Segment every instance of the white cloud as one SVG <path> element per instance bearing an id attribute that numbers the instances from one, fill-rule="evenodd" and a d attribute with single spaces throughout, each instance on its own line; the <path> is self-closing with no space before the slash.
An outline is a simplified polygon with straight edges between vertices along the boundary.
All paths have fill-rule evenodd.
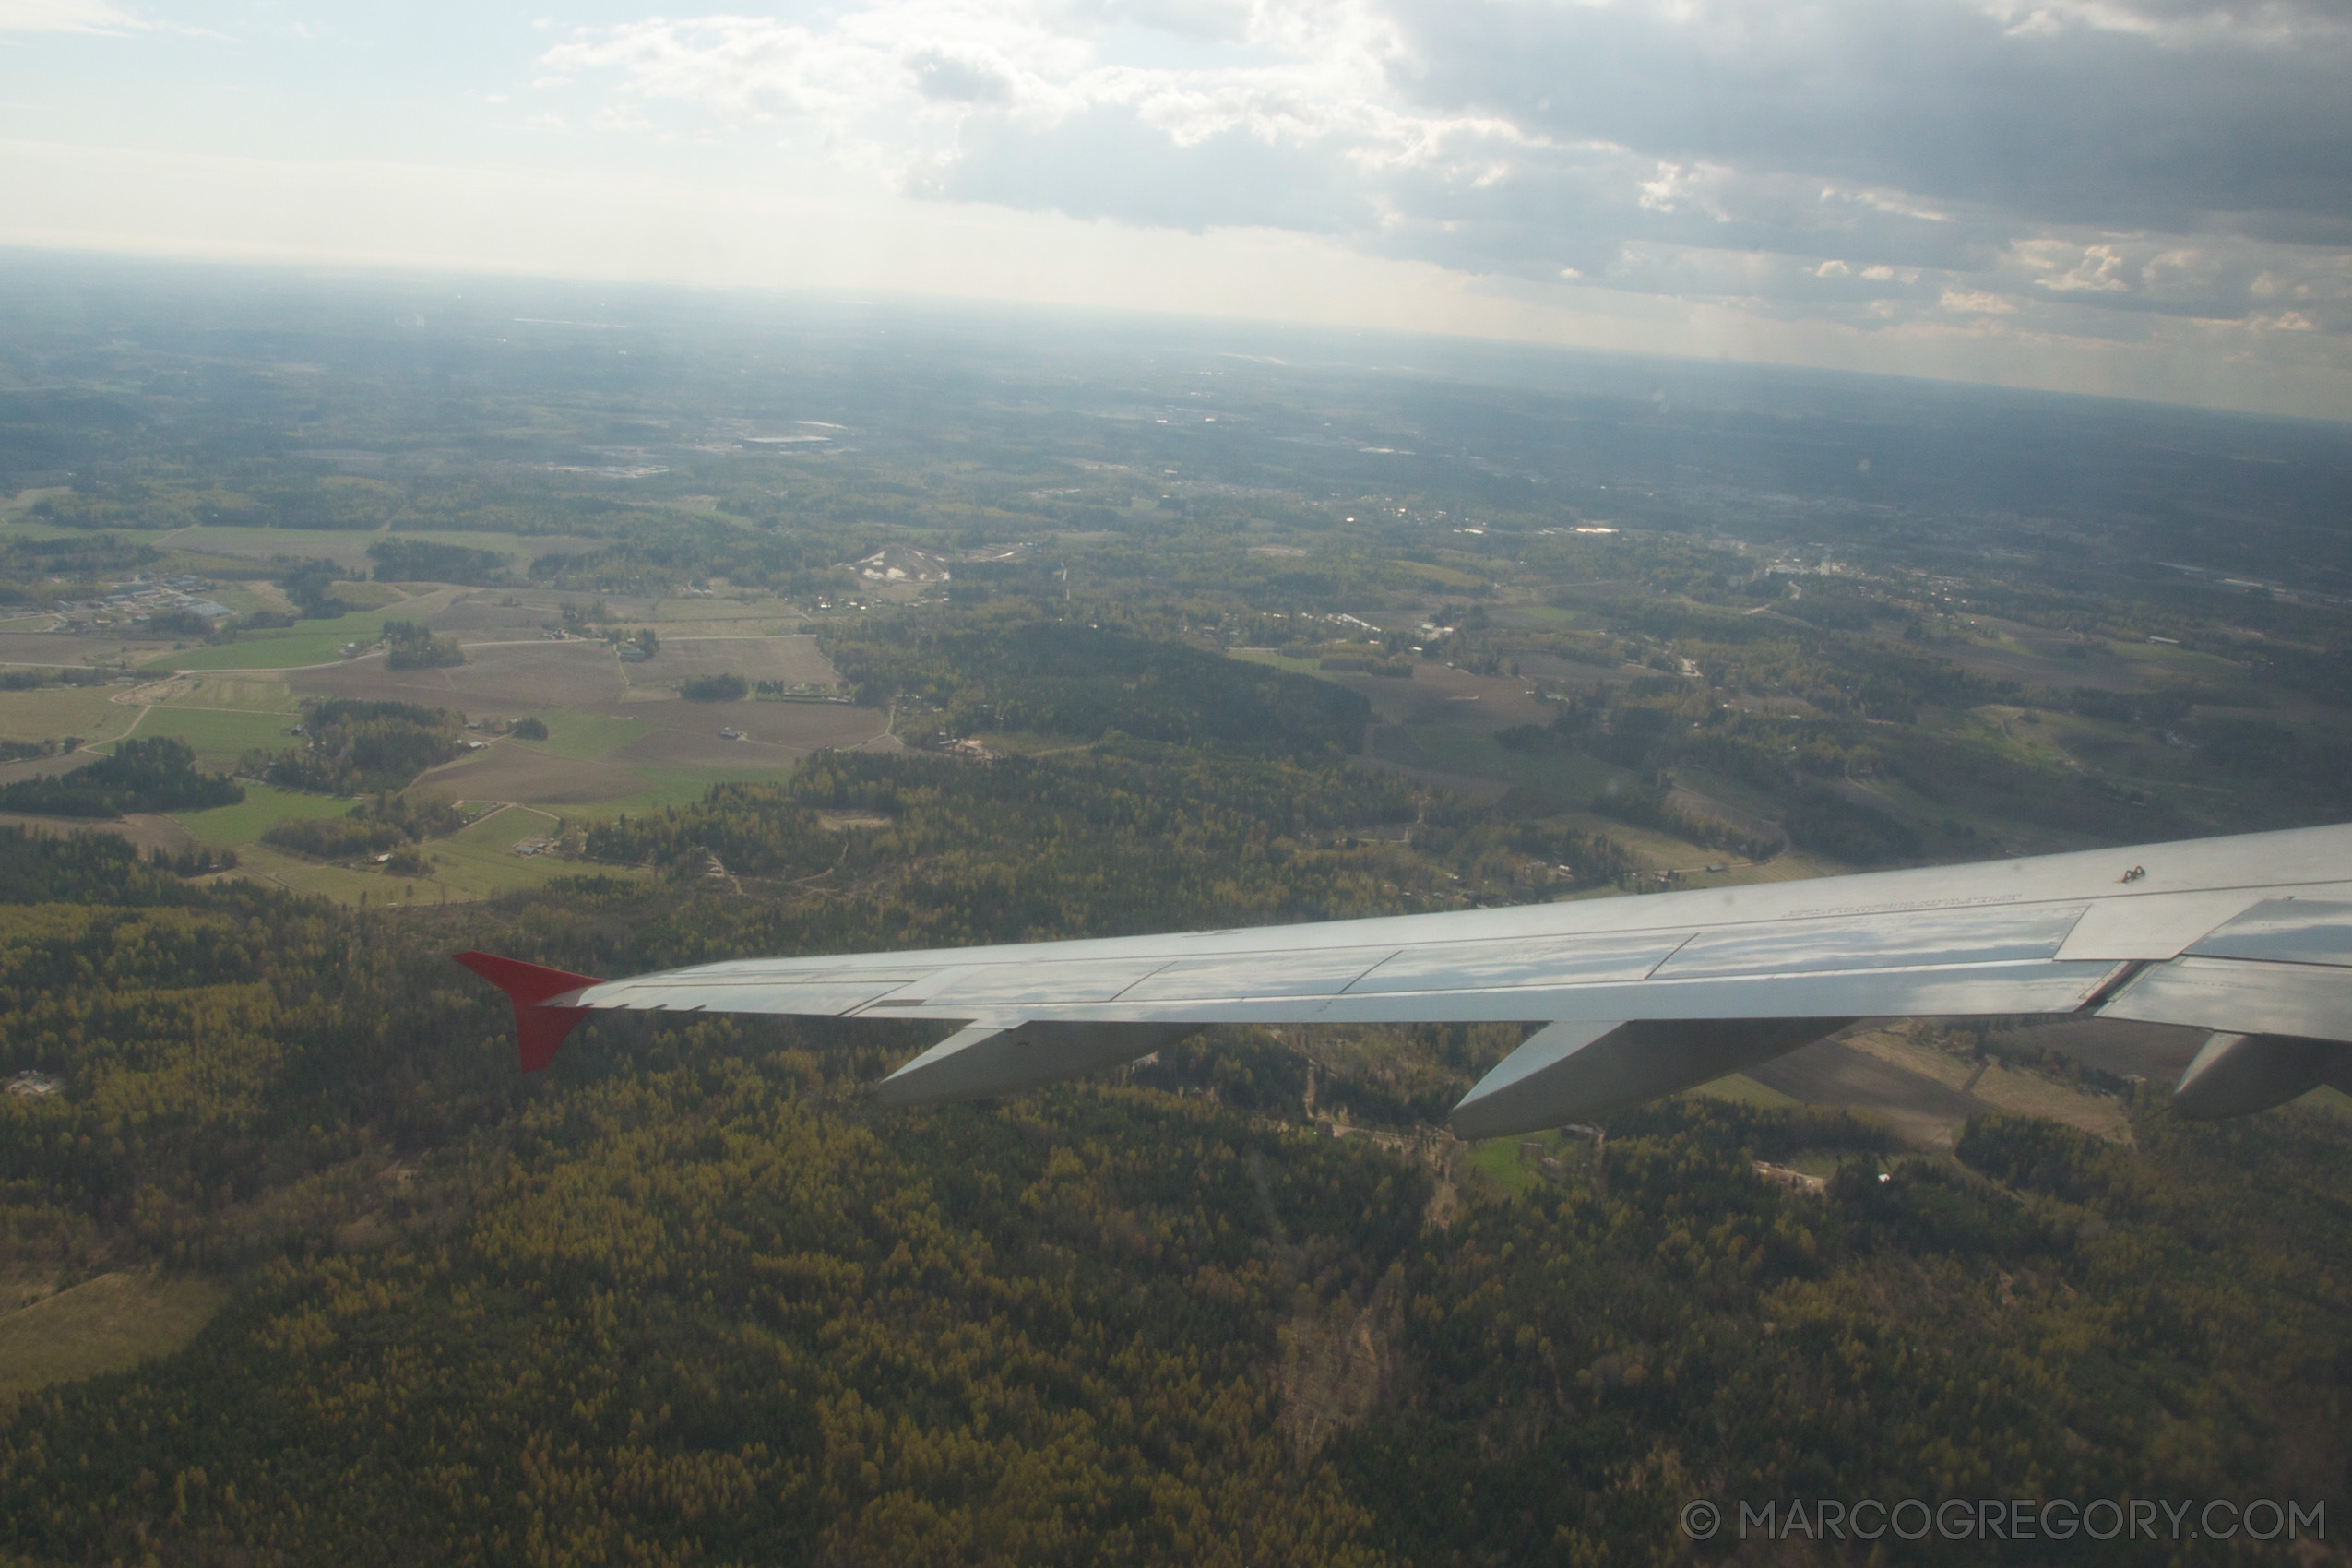
<path id="1" fill-rule="evenodd" d="M 46 31 L 109 33 L 134 30 L 145 24 L 102 0 L 0 0 L 0 32 L 27 32 Z"/>
<path id="2" fill-rule="evenodd" d="M 542 63 L 560 81 L 592 76 L 630 98 L 683 103 L 731 120 L 766 124 L 913 179 L 957 152 L 958 132 L 975 120 L 1038 137 L 1106 113 L 1134 122 L 1182 150 L 1237 135 L 1271 148 L 1323 147 L 1360 172 L 1440 163 L 1494 140 L 1523 140 L 1507 122 L 1491 116 L 1416 113 L 1401 102 L 1385 79 L 1401 59 L 1395 29 L 1372 5 L 1348 0 L 1178 9 L 1172 19 L 1187 27 L 1233 29 L 1250 62 L 1219 66 L 1147 67 L 1106 59 L 1093 38 L 1102 21 L 1165 18 L 1164 8 L 1065 5 L 1053 0 L 872 0 L 816 26 L 739 15 L 647 21 L 588 30 L 547 53 Z"/>
<path id="3" fill-rule="evenodd" d="M 2333 149 L 2352 141 L 2352 32 L 2330 0 L 1916 0 L 1892 8 L 1879 0 L 1590 0 L 1540 6 L 1519 0 L 848 0 L 792 18 L 659 18 L 578 31 L 541 57 L 551 88 L 580 100 L 574 117 L 608 133 L 677 137 L 690 124 L 772 146 L 905 196 L 1195 232 L 1246 226 L 1329 236 L 1371 255 L 1421 261 L 1499 283 L 1677 299 L 1865 333 L 1978 331 L 1994 321 L 2057 344 L 2144 335 L 2148 317 L 2275 325 L 2290 314 L 2352 367 L 2352 180 Z"/>
<path id="4" fill-rule="evenodd" d="M 2124 275 L 2125 259 L 2116 246 L 2108 243 L 2073 247 L 2061 241 L 2035 241 L 2017 247 L 2028 266 L 2049 274 L 2033 279 L 2035 286 L 2059 292 L 2125 292 L 2132 288 Z"/>

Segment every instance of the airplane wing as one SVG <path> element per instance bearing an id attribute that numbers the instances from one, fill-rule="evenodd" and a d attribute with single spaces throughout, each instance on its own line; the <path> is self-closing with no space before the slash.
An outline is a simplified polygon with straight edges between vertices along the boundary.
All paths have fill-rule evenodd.
<path id="1" fill-rule="evenodd" d="M 844 956 L 734 960 L 604 981 L 473 952 L 455 956 L 513 996 L 527 1070 L 546 1065 L 572 1026 L 594 1011 L 727 1012 L 923 1020 L 962 1027 L 874 1087 L 882 1103 L 909 1104 L 992 1095 L 1131 1061 L 1206 1025 L 1522 1021 L 1541 1026 L 1455 1108 L 1453 1124 L 1464 1137 L 1491 1137 L 1584 1121 L 1766 1061 L 1862 1017 L 2064 1015 L 2197 1026 L 2212 1034 L 2176 1090 L 2176 1109 L 2217 1117 L 2266 1109 L 2334 1079 L 2352 1085 L 2352 824 L 2126 849 L 1621 898 L 1175 934 Z"/>

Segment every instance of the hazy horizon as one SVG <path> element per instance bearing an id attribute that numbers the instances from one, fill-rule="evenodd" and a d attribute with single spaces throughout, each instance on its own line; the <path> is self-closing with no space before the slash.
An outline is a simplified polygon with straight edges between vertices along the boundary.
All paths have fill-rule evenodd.
<path id="1" fill-rule="evenodd" d="M 2352 419 L 2352 203 L 2342 171 L 2352 28 L 2322 6 L 2176 0 L 1935 0 L 1788 10 L 1753 0 L 1537 6 L 1390 0 L 873 0 L 837 8 L 669 18 L 605 0 L 532 16 L 442 6 L 0 0 L 0 57 L 18 65 L 0 108 L 0 244 L 43 251 L 774 290 L 842 290 L 1223 317 L 1888 374 L 2323 419 Z"/>
<path id="2" fill-rule="evenodd" d="M 2085 390 L 1972 380 L 1906 368 L 1855 368 L 1636 348 L 1623 349 L 1405 327 L 1290 320 L 1206 311 L 1154 310 L 1144 306 L 999 298 L 875 288 L 680 283 L 659 279 L 605 279 L 550 274 L 185 256 L 0 245 L 0 280 L 27 288 L 29 277 L 88 300 L 118 287 L 146 310 L 200 281 L 218 303 L 250 308 L 291 289 L 315 290 L 318 303 L 348 306 L 372 290 L 413 309 L 443 302 L 445 309 L 412 321 L 386 317 L 385 326 L 437 338 L 451 327 L 446 303 L 463 303 L 471 314 L 505 291 L 512 309 L 537 294 L 548 308 L 604 311 L 612 324 L 640 315 L 639 327 L 666 326 L 668 313 L 706 305 L 754 329 L 782 331 L 830 317 L 847 323 L 861 312 L 956 332 L 1002 327 L 1066 332 L 1091 350 L 1110 350 L 1103 330 L 1135 333 L 1137 351 L 1174 349 L 1265 361 L 1291 370 L 1440 379 L 1469 386 L 1542 392 L 1593 392 L 1593 377 L 1615 372 L 1632 378 L 1615 393 L 1672 380 L 1677 401 L 1705 387 L 1752 386 L 1774 397 L 1803 385 L 1833 392 L 1915 386 L 1925 397 L 1978 397 L 2014 408 L 2037 398 L 2092 410 L 2109 404 L 2125 413 L 2331 429 L 2352 422 L 2352 411 L 2307 413 L 2200 404 L 2120 390 Z M 597 321 L 513 319 L 533 326 L 599 327 Z M 184 324 L 192 330 L 234 329 L 253 324 L 211 320 Z M 1023 350 L 1049 348 L 1051 339 L 1013 339 Z M 18 301 L 37 312 L 60 301 Z"/>

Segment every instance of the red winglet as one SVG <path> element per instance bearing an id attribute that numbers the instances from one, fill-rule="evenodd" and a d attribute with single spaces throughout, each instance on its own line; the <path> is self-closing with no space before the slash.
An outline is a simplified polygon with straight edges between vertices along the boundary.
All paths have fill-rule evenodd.
<path id="1" fill-rule="evenodd" d="M 603 982 L 597 979 L 478 951 L 469 951 L 452 955 L 453 959 L 505 992 L 513 1002 L 522 1072 L 536 1072 L 551 1065 L 562 1042 L 591 1008 L 540 1006 L 545 1000 Z"/>

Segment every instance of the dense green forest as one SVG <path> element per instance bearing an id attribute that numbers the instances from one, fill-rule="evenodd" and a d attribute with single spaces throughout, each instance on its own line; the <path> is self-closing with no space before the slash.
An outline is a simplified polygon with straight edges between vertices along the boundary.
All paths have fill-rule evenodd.
<path id="1" fill-rule="evenodd" d="M 11 1267 L 201 1269 L 240 1281 L 238 1299 L 185 1351 L 139 1370 L 26 1396 L 0 1428 L 0 1491 L 11 1550 L 30 1561 L 634 1562 L 1576 1563 L 1673 1557 L 1675 1511 L 1691 1496 L 2336 1496 L 2344 1486 L 2352 1271 L 2343 1224 L 2352 1136 L 2324 1114 L 2291 1110 L 2218 1127 L 2179 1123 L 2144 1090 L 2127 1146 L 1993 1114 L 1971 1123 L 1955 1163 L 1895 1158 L 1883 1127 L 1840 1114 L 1679 1100 L 1615 1119 L 1606 1146 L 1524 1195 L 1433 1203 L 1443 1173 L 1403 1146 L 1311 1134 L 1290 1053 L 1251 1031 L 1138 1074 L 990 1104 L 875 1115 L 851 1091 L 920 1042 L 900 1031 L 740 1020 L 598 1020 L 544 1078 L 516 1075 L 500 999 L 442 956 L 478 941 L 591 974 L 869 936 L 818 898 L 795 916 L 696 879 L 644 887 L 588 881 L 513 906 L 361 914 L 233 882 L 193 886 L 102 837 L 53 839 L 0 833 L 0 1064 L 61 1074 L 69 1095 L 0 1100 L 0 1244 Z M 771 796 L 730 790 L 667 819 L 671 837 L 760 824 L 789 871 L 818 804 L 893 816 L 863 844 L 865 901 L 909 911 L 943 825 L 970 824 L 1001 866 L 1041 827 L 976 808 L 1016 795 L 1110 802 L 1152 756 L 1116 750 L 1060 776 L 838 755 Z M 1163 759 L 1147 793 L 1214 825 L 1220 792 L 1299 790 L 1285 764 L 1238 764 L 1229 779 L 1197 756 Z M 1134 885 L 1108 884 L 956 938 L 1091 931 Z M 1342 773 L 1296 804 L 1299 834 L 1384 809 L 1376 784 Z M 1848 1169 L 1818 1195 L 1765 1181 L 1751 1166 L 1803 1150 L 1842 1152 Z M 1431 1031 L 1428 1068 L 1459 1087 L 1506 1043 Z M 1194 888 L 1182 919 L 1268 918 L 1230 885 Z M 2174 1549 L 2115 1542 L 2095 1560 L 2175 1561 Z M 967 817 L 954 812 L 956 778 L 992 781 Z M 1949 1561 L 1996 1560 L 1998 1550 L 1928 1543 Z M 1312 905 L 1327 881 L 1277 884 Z"/>
<path id="2" fill-rule="evenodd" d="M 361 802 L 341 817 L 293 818 L 276 823 L 263 833 L 263 842 L 317 859 L 336 860 L 392 850 L 426 839 L 453 833 L 464 826 L 468 818 L 456 806 L 446 802 L 418 802 L 405 795 L 380 794 L 374 800 Z"/>
<path id="3" fill-rule="evenodd" d="M 301 730 L 303 744 L 274 753 L 255 751 L 242 759 L 241 772 L 290 789 L 337 795 L 399 790 L 425 769 L 458 755 L 464 751 L 463 716 L 445 709 L 399 702 L 333 698 L 305 704 Z"/>
<path id="4" fill-rule="evenodd" d="M 389 619 L 384 624 L 383 636 L 387 647 L 386 666 L 393 670 L 404 670 L 449 667 L 466 662 L 456 638 L 434 634 L 429 627 L 411 622 Z"/>
<path id="5" fill-rule="evenodd" d="M 161 737 L 125 740 L 111 753 L 69 772 L 21 779 L 0 786 L 0 810 L 66 817 L 93 818 L 232 804 L 244 799 L 244 790 L 229 778 L 199 769 L 194 751 L 183 742 Z"/>
<path id="6" fill-rule="evenodd" d="M 1506 822 L 1414 790 L 1394 775 L 1251 758 L 1221 757 L 1133 740 L 1057 755 L 1004 759 L 983 769 L 936 758 L 822 753 L 784 785 L 722 784 L 701 803 L 592 826 L 585 841 L 589 859 L 702 873 L 713 855 L 728 872 L 822 888 L 817 898 L 746 908 L 731 940 L 761 950 L 938 945 L 1169 930 L 1189 925 L 1347 917 L 1561 891 L 1612 881 L 1623 861 L 1607 839 L 1540 824 Z M 868 825 L 826 829 L 821 813 L 860 813 Z"/>
<path id="7" fill-rule="evenodd" d="M 1360 751 L 1372 707 L 1361 696 L 1329 683 L 1222 659 L 1190 647 L 1039 617 L 1032 610 L 1000 614 L 966 616 L 946 625 L 899 624 L 827 638 L 827 650 L 860 701 L 896 700 L 937 709 L 939 729 L 954 736 L 989 729 L 1095 738 L 1113 730 L 1142 739 L 1184 744 L 1219 744 L 1285 754 Z"/>

